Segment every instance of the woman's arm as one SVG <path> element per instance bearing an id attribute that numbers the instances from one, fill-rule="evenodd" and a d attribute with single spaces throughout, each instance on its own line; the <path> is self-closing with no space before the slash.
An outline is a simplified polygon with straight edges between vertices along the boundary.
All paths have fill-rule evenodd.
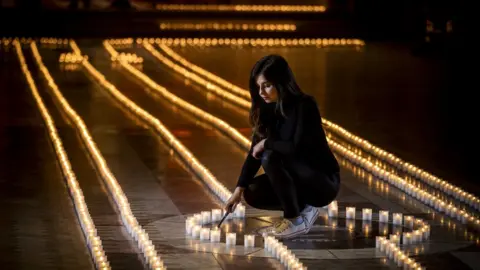
<path id="1" fill-rule="evenodd" d="M 285 155 L 291 155 L 299 151 L 307 149 L 309 145 L 313 145 L 320 135 L 321 133 L 321 117 L 316 102 L 309 98 L 303 101 L 298 108 L 295 131 L 293 140 L 290 141 L 274 140 L 268 137 L 264 144 L 266 150 L 267 149 L 275 151 Z"/>
<path id="2" fill-rule="evenodd" d="M 250 150 L 246 158 L 241 171 L 240 176 L 237 183 L 237 187 L 246 188 L 249 184 L 258 171 L 261 165 L 261 160 L 253 157 L 252 154 L 253 147 L 258 143 L 257 140 L 254 139 L 250 148 Z"/>

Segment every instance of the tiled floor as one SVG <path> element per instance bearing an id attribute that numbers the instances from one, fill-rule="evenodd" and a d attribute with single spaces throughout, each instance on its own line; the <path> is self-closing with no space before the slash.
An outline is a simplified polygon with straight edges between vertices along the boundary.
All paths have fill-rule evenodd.
<path id="1" fill-rule="evenodd" d="M 256 238 L 256 248 L 246 249 L 241 246 L 227 248 L 222 244 L 203 243 L 186 237 L 184 233 L 184 215 L 219 207 L 221 203 L 166 145 L 162 138 L 114 100 L 103 88 L 82 71 L 61 71 L 57 59 L 62 50 L 54 51 L 46 48 L 40 50 L 46 65 L 64 95 L 85 122 L 106 160 L 129 200 L 133 213 L 148 233 L 168 269 L 283 269 L 279 262 L 265 253 L 260 237 Z M 2 235 L 0 263 L 9 269 L 48 268 L 54 260 L 58 268 L 69 268 L 72 263 L 79 269 L 93 268 L 59 170 L 55 165 L 55 157 L 48 145 L 48 139 L 18 66 L 15 55 L 11 52 L 1 52 L 2 65 L 1 84 L 8 86 L 0 89 L 2 112 L 12 116 L 3 121 L 1 127 L 2 171 L 2 203 L 10 209 L 1 223 Z M 459 224 L 455 225 L 439 215 L 434 215 L 429 208 L 398 190 L 363 172 L 339 157 L 342 167 L 342 185 L 338 200 L 340 209 L 354 204 L 358 209 L 368 207 L 376 211 L 382 209 L 411 214 L 429 220 L 433 227 L 430 243 L 406 247 L 414 257 L 429 269 L 478 269 L 478 248 L 474 243 L 479 235 Z M 80 47 L 90 58 L 92 64 L 125 95 L 159 119 L 208 167 L 217 179 L 231 189 L 235 185 L 245 154 L 236 144 L 226 137 L 192 118 L 154 94 L 125 71 L 112 66 L 99 41 L 79 41 Z M 308 235 L 283 242 L 311 269 L 396 269 L 395 265 L 374 249 L 376 236 L 409 229 L 375 222 L 349 221 L 342 218 L 330 219 L 322 216 Z M 35 79 L 56 121 L 82 187 L 86 193 L 86 201 L 97 225 L 101 227 L 101 236 L 113 269 L 136 269 L 143 268 L 138 259 L 138 251 L 122 227 L 114 208 L 107 200 L 108 196 L 70 125 L 59 115 L 41 75 L 36 75 Z M 215 99 L 207 100 L 200 88 L 185 83 L 184 79 L 173 74 L 142 49 L 133 49 L 144 58 L 143 71 L 158 83 L 177 95 L 224 120 L 239 129 L 246 130 L 249 125 L 243 112 L 232 113 L 229 107 Z M 238 245 L 243 245 L 243 234 L 272 223 L 282 213 L 255 210 L 248 207 L 246 220 L 228 220 L 225 226 L 237 232 Z M 217 65 L 227 78 L 236 82 L 243 81 L 238 69 L 231 69 L 210 50 L 214 64 L 204 65 L 212 69 Z M 310 58 L 295 49 L 297 68 L 303 60 L 320 69 L 325 68 L 324 53 L 320 52 Z M 206 56 L 197 56 L 195 49 L 183 53 L 201 62 Z M 333 112 L 335 106 L 323 99 L 320 103 Z M 247 68 L 250 62 L 232 62 L 240 68 Z M 250 59 L 267 51 L 251 51 Z M 227 59 L 231 53 L 221 49 L 219 54 Z M 312 80 L 307 74 L 299 73 L 302 81 Z M 36 66 L 29 61 L 31 72 L 38 74 Z M 353 52 L 339 50 L 334 53 L 348 55 Z M 324 93 L 315 93 L 317 98 L 322 98 Z M 234 53 L 242 57 L 247 51 Z M 15 107 L 23 109 L 14 112 Z"/>

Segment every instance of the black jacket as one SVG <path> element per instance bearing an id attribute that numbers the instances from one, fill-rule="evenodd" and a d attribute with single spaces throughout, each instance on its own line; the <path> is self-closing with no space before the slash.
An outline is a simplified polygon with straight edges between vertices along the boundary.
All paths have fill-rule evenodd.
<path id="1" fill-rule="evenodd" d="M 309 167 L 327 174 L 330 174 L 339 172 L 339 165 L 328 145 L 325 133 L 322 126 L 320 113 L 315 99 L 311 96 L 305 95 L 285 112 L 287 119 L 277 116 L 278 122 L 274 124 L 269 122 L 271 129 L 265 142 L 265 149 L 274 151 L 282 155 L 287 162 L 300 163 Z M 251 146 L 249 153 L 243 165 L 237 186 L 243 187 L 247 187 L 260 168 L 261 164 L 261 160 L 256 159 L 251 155 L 252 151 L 258 140 L 254 139 Z"/>

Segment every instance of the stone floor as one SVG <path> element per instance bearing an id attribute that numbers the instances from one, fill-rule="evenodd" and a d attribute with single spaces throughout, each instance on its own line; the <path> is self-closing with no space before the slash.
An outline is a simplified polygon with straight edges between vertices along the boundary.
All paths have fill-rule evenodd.
<path id="1" fill-rule="evenodd" d="M 100 150 L 129 200 L 134 214 L 148 233 L 168 269 L 282 269 L 281 263 L 266 254 L 259 236 L 253 249 L 243 249 L 243 234 L 272 223 L 282 214 L 247 208 L 247 218 L 227 220 L 225 227 L 237 232 L 238 246 L 233 249 L 194 240 L 184 235 L 184 215 L 220 207 L 221 203 L 167 146 L 161 137 L 118 103 L 97 83 L 82 70 L 66 71 L 58 64 L 58 56 L 67 49 L 40 48 L 45 63 L 66 99 L 84 120 Z M 0 175 L 2 207 L 0 257 L 1 269 L 90 269 L 94 268 L 52 147 L 13 50 L 1 49 L 0 54 L 0 96 L 1 164 Z M 375 211 L 383 209 L 410 214 L 429 220 L 432 227 L 431 239 L 427 243 L 405 247 L 427 269 L 480 269 L 480 262 L 477 233 L 440 215 L 416 200 L 338 157 L 342 167 L 342 185 L 338 200 L 340 209 L 354 204 L 358 209 L 368 207 Z M 163 122 L 175 135 L 218 179 L 232 190 L 235 185 L 245 154 L 235 143 L 215 130 L 200 123 L 154 93 L 122 69 L 112 66 L 109 57 L 98 41 L 79 41 L 80 47 L 96 68 L 126 96 Z M 52 100 L 49 88 L 32 59 L 30 49 L 24 48 L 27 61 L 44 100 L 56 123 L 102 241 L 112 269 L 144 269 L 138 250 L 121 224 L 118 213 L 74 129 Z M 395 265 L 375 249 L 375 236 L 409 229 L 379 223 L 326 218 L 321 216 L 310 233 L 284 242 L 309 269 L 396 269 Z M 244 112 L 234 111 L 220 100 L 207 97 L 200 87 L 187 83 L 153 58 L 143 49 L 131 49 L 144 58 L 143 72 L 173 93 L 224 120 L 247 135 L 249 126 Z M 275 50 L 209 49 L 205 51 L 191 48 L 179 51 L 189 59 L 244 87 L 252 59 Z M 297 74 L 302 84 L 310 84 L 310 92 L 317 98 L 327 117 L 334 116 L 339 104 L 338 99 L 332 104 L 332 90 L 320 81 L 327 78 L 325 59 L 326 52 L 319 52 L 312 56 L 310 49 L 282 49 L 277 52 L 292 55 L 293 68 L 304 68 Z M 362 53 L 342 48 L 334 53 L 348 55 Z M 356 113 L 356 108 L 343 108 L 339 114 Z M 307 73 L 314 69 L 320 80 L 315 80 Z M 429 159 L 419 150 L 413 154 Z M 350 88 L 345 95 L 353 95 Z M 336 61 L 334 56 L 327 61 Z"/>

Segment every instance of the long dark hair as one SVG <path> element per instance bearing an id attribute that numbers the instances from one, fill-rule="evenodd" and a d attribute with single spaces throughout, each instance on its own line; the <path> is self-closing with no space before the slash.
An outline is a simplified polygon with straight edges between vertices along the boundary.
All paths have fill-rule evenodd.
<path id="1" fill-rule="evenodd" d="M 287 109 L 300 99 L 304 94 L 296 82 L 293 73 L 285 59 L 279 55 L 267 55 L 260 59 L 254 66 L 251 72 L 249 84 L 251 98 L 250 121 L 253 128 L 253 138 L 262 139 L 267 136 L 267 124 L 264 115 L 269 106 L 264 102 L 259 93 L 259 89 L 257 83 L 256 83 L 258 76 L 263 75 L 267 81 L 273 84 L 277 91 L 278 99 L 275 106 L 274 113 L 285 118 Z"/>

